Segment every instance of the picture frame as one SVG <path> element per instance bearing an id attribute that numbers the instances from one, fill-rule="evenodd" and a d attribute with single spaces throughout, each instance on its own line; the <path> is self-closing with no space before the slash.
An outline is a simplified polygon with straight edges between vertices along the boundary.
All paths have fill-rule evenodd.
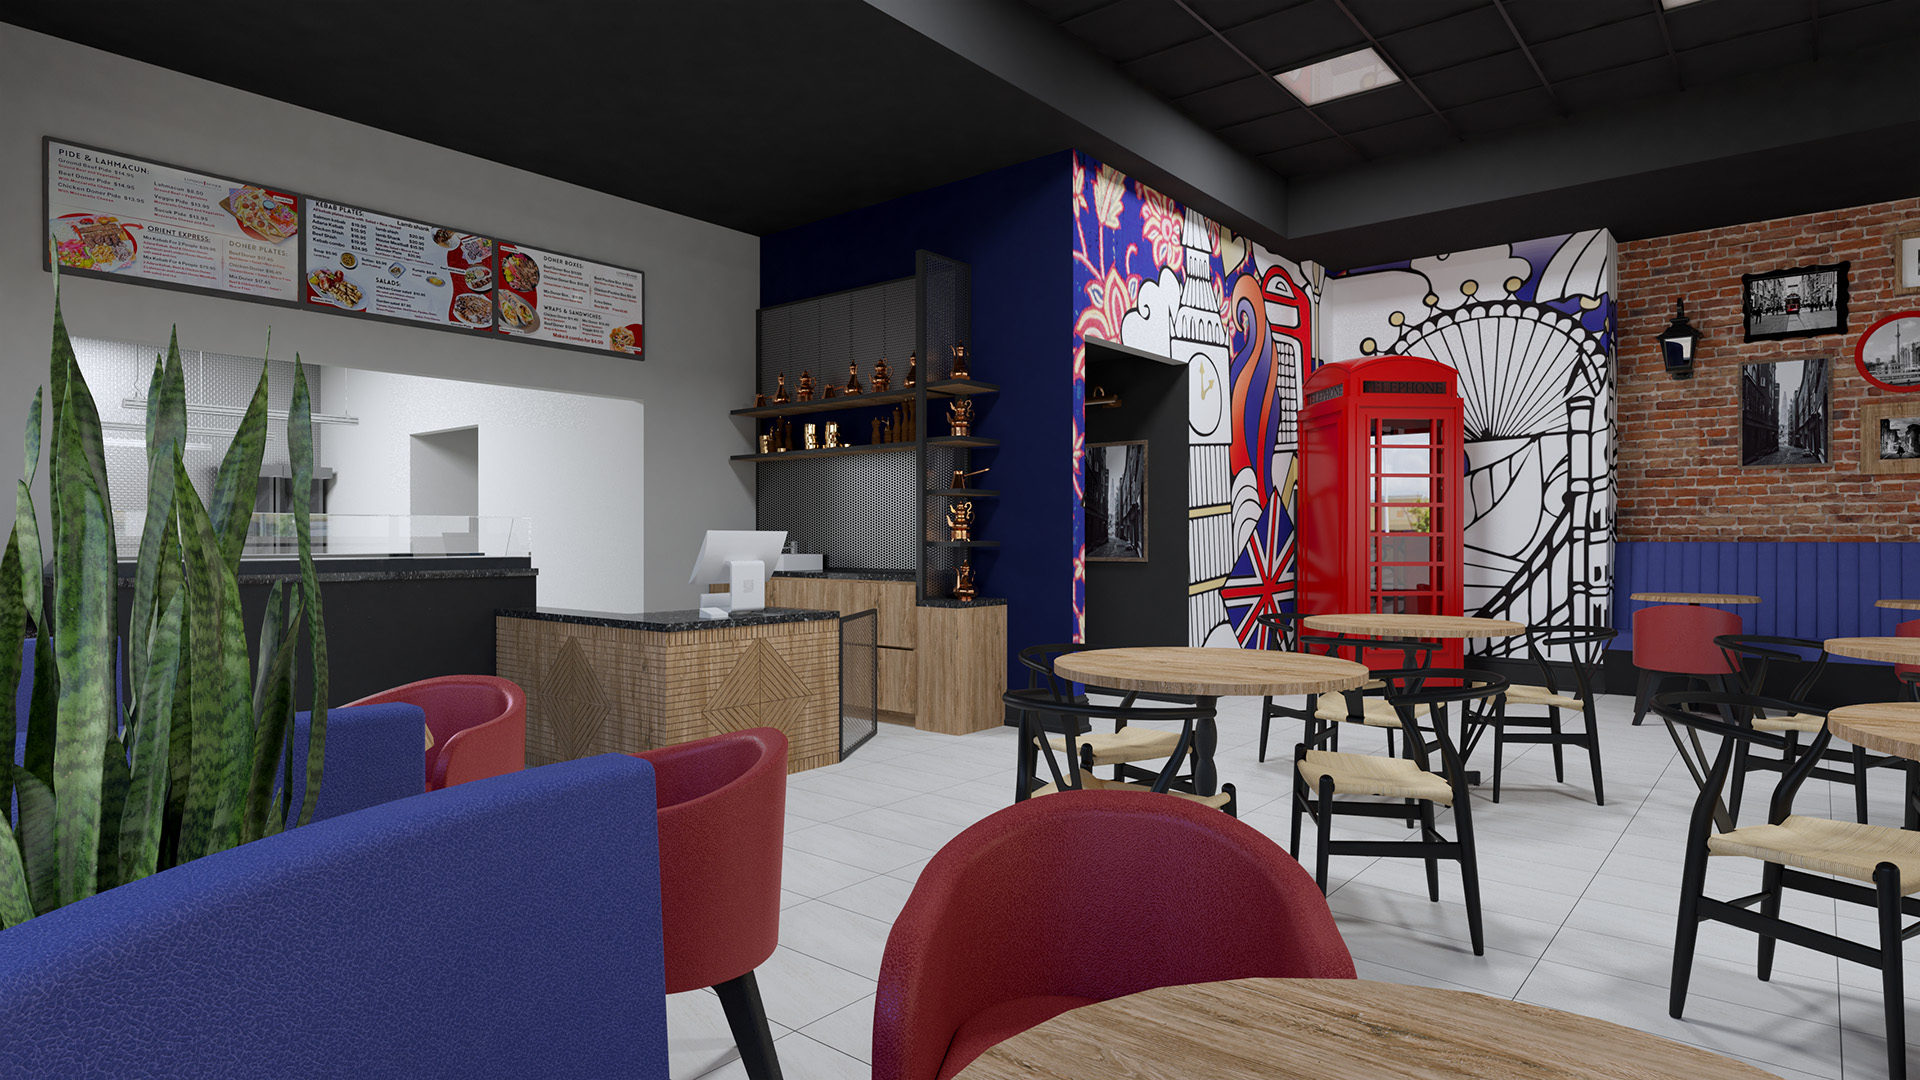
<path id="1" fill-rule="evenodd" d="M 1872 324 L 1856 343 L 1855 362 L 1858 371 L 1871 385 L 1896 393 L 1920 392 L 1920 310 L 1908 310 L 1887 315 Z"/>
<path id="2" fill-rule="evenodd" d="M 1863 402 L 1860 407 L 1860 472 L 1869 475 L 1920 475 L 1920 398 L 1900 399 L 1876 399 Z M 1903 444 L 1896 449 L 1893 442 L 1896 438 Z"/>
<path id="3" fill-rule="evenodd" d="M 1144 440 L 1088 444 L 1084 509 L 1086 557 L 1088 562 L 1145 562 L 1148 558 L 1147 477 L 1148 443 Z"/>
<path id="4" fill-rule="evenodd" d="M 1740 464 L 1744 467 L 1830 466 L 1831 462 L 1831 359 L 1827 357 L 1796 357 L 1743 363 L 1740 382 L 1741 400 Z"/>
<path id="5" fill-rule="evenodd" d="M 1807 265 L 1742 276 L 1743 322 L 1746 343 L 1847 333 L 1849 261 L 1833 264 Z"/>
<path id="6" fill-rule="evenodd" d="M 1896 230 L 1891 237 L 1891 247 L 1895 273 L 1892 291 L 1896 293 L 1920 293 L 1920 230 Z"/>

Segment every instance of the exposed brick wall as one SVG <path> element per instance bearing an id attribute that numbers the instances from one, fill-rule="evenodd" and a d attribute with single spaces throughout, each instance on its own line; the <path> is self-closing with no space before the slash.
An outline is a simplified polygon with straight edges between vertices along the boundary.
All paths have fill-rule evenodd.
<path id="1" fill-rule="evenodd" d="M 1910 395 L 1920 409 L 1920 394 L 1895 395 L 1866 383 L 1854 363 L 1854 347 L 1867 328 L 1887 313 L 1920 309 L 1920 293 L 1894 292 L 1893 236 L 1920 229 L 1920 198 L 1619 244 L 1618 535 L 1623 540 L 1751 540 L 1920 541 L 1920 477 L 1876 477 L 1859 473 L 1858 407 L 1867 399 Z M 1745 361 L 1819 356 L 1832 360 L 1830 466 L 1741 467 L 1739 373 Z M 1741 274 L 1850 261 L 1848 333 L 1743 344 Z M 1657 336 L 1672 320 L 1675 297 L 1684 297 L 1692 324 L 1703 333 L 1692 380 L 1671 380 L 1663 371 Z"/>

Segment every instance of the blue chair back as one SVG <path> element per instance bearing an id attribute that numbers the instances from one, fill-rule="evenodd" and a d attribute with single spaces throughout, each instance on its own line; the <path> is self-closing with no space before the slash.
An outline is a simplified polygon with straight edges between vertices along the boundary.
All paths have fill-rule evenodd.
<path id="1" fill-rule="evenodd" d="M 425 714 L 419 706 L 405 704 L 382 704 L 328 709 L 323 777 L 313 819 L 315 822 L 424 792 L 424 746 Z M 293 796 L 288 803 L 288 822 L 294 822 L 305 790 L 305 763 L 310 734 L 310 712 L 296 713 L 293 740 Z"/>
<path id="2" fill-rule="evenodd" d="M 0 935 L 0 1077 L 28 1080 L 189 1076 L 204 1080 L 254 1080 L 267 1076 L 337 1077 L 456 1076 L 473 1080 L 664 1078 L 668 1075 L 654 774 L 648 762 L 608 754 L 511 774 L 377 806 L 219 853 L 59 909 Z"/>

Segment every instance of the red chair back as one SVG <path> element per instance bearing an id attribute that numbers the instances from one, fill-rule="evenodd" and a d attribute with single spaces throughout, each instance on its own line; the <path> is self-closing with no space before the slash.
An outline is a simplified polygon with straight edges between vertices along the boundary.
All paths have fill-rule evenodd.
<path id="1" fill-rule="evenodd" d="M 992 1045 L 1067 1009 L 1156 987 L 1250 977 L 1355 977 L 1352 960 L 1312 877 L 1266 835 L 1220 812 L 1169 796 L 1117 791 L 1069 791 L 1016 804 L 977 822 L 943 848 L 925 868 L 889 936 L 880 972 L 874 1027 L 873 1080 L 934 1080 L 951 1076 Z"/>
<path id="2" fill-rule="evenodd" d="M 1900 623 L 1896 627 L 1896 636 L 1903 637 L 1920 637 L 1920 618 Z M 1894 670 L 1896 677 L 1912 672 L 1920 671 L 1920 665 L 1908 664 L 1894 664 Z"/>
<path id="3" fill-rule="evenodd" d="M 755 728 L 633 755 L 653 763 L 656 778 L 667 993 L 683 992 L 730 981 L 755 969 L 773 953 L 778 941 L 788 739 L 775 728 Z"/>
<path id="4" fill-rule="evenodd" d="M 425 788 L 431 790 L 521 770 L 525 764 L 526 726 L 526 697 L 524 691 L 510 680 L 493 676 L 455 675 L 420 680 L 354 701 L 354 705 L 401 702 L 419 706 L 426 714 L 426 724 L 434 738 L 434 746 L 425 752 Z"/>
<path id="5" fill-rule="evenodd" d="M 1739 667 L 1713 640 L 1716 636 L 1742 633 L 1739 615 L 1713 607 L 1671 604 L 1643 608 L 1633 613 L 1633 656 L 1636 667 L 1651 671 L 1680 674 L 1717 675 L 1738 673 Z"/>

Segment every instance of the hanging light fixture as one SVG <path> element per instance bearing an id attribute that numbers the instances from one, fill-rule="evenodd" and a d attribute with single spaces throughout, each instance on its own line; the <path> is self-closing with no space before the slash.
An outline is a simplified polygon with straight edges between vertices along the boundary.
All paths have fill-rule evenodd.
<path id="1" fill-rule="evenodd" d="M 1684 312 L 1684 298 L 1676 298 L 1676 318 L 1660 335 L 1661 349 L 1664 366 L 1670 378 L 1677 379 L 1691 378 L 1698 343 L 1702 336 L 1700 332 L 1692 326 Z"/>

